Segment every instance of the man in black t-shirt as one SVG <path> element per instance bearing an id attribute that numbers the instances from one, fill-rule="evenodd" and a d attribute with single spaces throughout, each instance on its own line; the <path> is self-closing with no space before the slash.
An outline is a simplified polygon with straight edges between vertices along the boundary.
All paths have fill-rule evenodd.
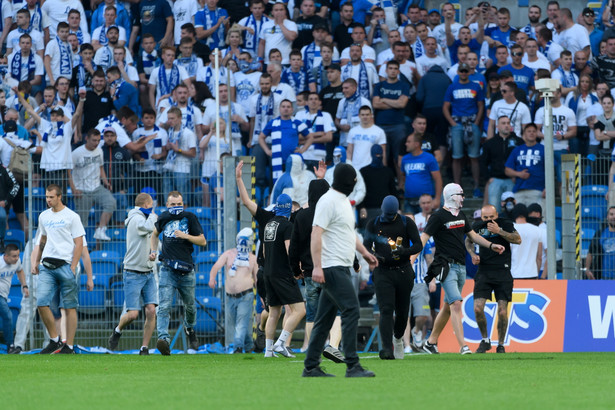
<path id="1" fill-rule="evenodd" d="M 462 322 L 462 301 L 461 292 L 466 279 L 464 235 L 468 236 L 474 243 L 499 253 L 505 252 L 503 246 L 489 241 L 479 235 L 471 229 L 469 220 L 461 210 L 463 204 L 464 194 L 462 187 L 458 184 L 450 183 L 443 188 L 444 206 L 432 214 L 428 221 L 424 231 L 421 235 L 423 246 L 433 235 L 436 249 L 434 259 L 425 278 L 425 283 L 429 283 L 436 278 L 440 280 L 445 294 L 445 304 L 436 317 L 431 335 L 423 346 L 423 350 L 428 354 L 438 354 L 437 344 L 438 338 L 450 317 L 454 332 L 462 355 L 472 353 L 464 340 Z"/>
<path id="2" fill-rule="evenodd" d="M 322 110 L 328 112 L 332 118 L 336 117 L 339 102 L 344 96 L 342 91 L 341 68 L 338 63 L 334 63 L 326 67 L 327 77 L 329 85 L 322 89 L 319 94 L 322 104 Z M 327 162 L 332 161 L 332 154 L 334 149 L 339 143 L 339 133 L 336 129 L 333 135 L 333 141 L 326 143 L 327 154 L 326 159 Z"/>
<path id="3" fill-rule="evenodd" d="M 274 212 L 275 216 L 264 226 L 262 247 L 264 256 L 264 276 L 267 295 L 267 303 L 269 307 L 269 317 L 265 328 L 266 342 L 265 357 L 276 357 L 278 353 L 286 357 L 295 357 L 286 346 L 286 341 L 305 314 L 305 307 L 302 295 L 291 268 L 288 253 L 293 225 L 290 221 L 292 206 L 292 199 L 286 194 L 280 194 L 277 199 Z M 278 339 L 274 344 L 273 340 L 281 313 L 281 309 L 285 304 L 290 313 L 285 319 L 284 327 Z"/>
<path id="4" fill-rule="evenodd" d="M 510 243 L 521 244 L 521 238 L 515 229 L 512 221 L 498 217 L 498 213 L 493 205 L 485 205 L 481 211 L 481 221 L 475 222 L 473 226 L 473 231 L 477 232 L 480 236 L 496 244 L 502 245 L 505 249 L 503 253 L 495 252 L 489 249 L 482 249 L 479 256 L 474 251 L 474 246 L 468 237 L 465 241 L 466 248 L 472 259 L 472 263 L 479 266 L 475 279 L 474 294 L 474 310 L 477 324 L 482 335 L 482 339 L 476 353 L 484 353 L 491 349 L 491 343 L 487 331 L 487 322 L 484 311 L 486 301 L 491 298 L 493 291 L 498 305 L 498 342 L 497 353 L 505 353 L 504 343 L 508 322 L 508 303 L 512 300 L 513 280 L 511 272 L 511 256 Z"/>
<path id="5" fill-rule="evenodd" d="M 189 340 L 190 349 L 198 350 L 198 343 L 194 328 L 196 321 L 195 294 L 195 276 L 194 265 L 192 257 L 193 245 L 206 246 L 206 241 L 202 228 L 197 218 L 193 213 L 185 212 L 182 195 L 177 191 L 171 191 L 167 198 L 167 211 L 162 213 L 159 217 L 152 234 L 150 260 L 155 260 L 158 244 L 158 236 L 162 232 L 162 246 L 159 257 L 160 262 L 159 281 L 159 300 L 157 330 L 158 336 L 157 347 L 162 355 L 170 355 L 170 336 L 168 330 L 174 291 L 178 290 L 183 302 L 185 311 L 184 328 Z"/>

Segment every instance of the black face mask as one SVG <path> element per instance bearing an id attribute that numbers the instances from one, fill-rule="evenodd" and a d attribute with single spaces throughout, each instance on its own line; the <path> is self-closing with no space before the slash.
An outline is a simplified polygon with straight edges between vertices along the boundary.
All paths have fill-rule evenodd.
<path id="1" fill-rule="evenodd" d="M 334 178 L 332 188 L 342 193 L 347 196 L 351 194 L 354 188 L 356 181 L 356 172 L 353 166 L 345 163 L 341 163 L 336 166 L 334 172 Z"/>
<path id="2" fill-rule="evenodd" d="M 541 222 L 541 218 L 537 217 L 528 217 L 527 220 L 527 222 L 536 226 L 539 226 Z"/>

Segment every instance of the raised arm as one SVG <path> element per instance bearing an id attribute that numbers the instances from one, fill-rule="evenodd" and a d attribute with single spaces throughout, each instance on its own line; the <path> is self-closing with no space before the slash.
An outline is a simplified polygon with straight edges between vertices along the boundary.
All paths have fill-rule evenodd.
<path id="1" fill-rule="evenodd" d="M 256 203 L 251 200 L 246 189 L 242 179 L 242 173 L 243 161 L 240 161 L 236 168 L 236 174 L 235 172 L 237 186 L 240 196 L 241 201 L 248 210 L 253 216 L 256 214 L 258 208 Z"/>

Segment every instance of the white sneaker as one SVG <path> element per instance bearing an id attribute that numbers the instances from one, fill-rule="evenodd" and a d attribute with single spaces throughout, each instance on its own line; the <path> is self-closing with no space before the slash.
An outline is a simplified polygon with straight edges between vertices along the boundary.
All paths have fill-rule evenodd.
<path id="1" fill-rule="evenodd" d="M 412 337 L 414 341 L 414 343 L 418 346 L 422 345 L 423 342 L 422 337 L 422 331 L 415 332 L 413 328 L 411 332 L 412 333 Z"/>
<path id="2" fill-rule="evenodd" d="M 266 358 L 279 357 L 271 350 L 266 350 L 264 356 Z"/>
<path id="3" fill-rule="evenodd" d="M 407 345 L 404 349 L 404 353 L 406 354 L 410 354 L 412 351 L 412 349 L 410 345 L 408 347 Z"/>
<path id="4" fill-rule="evenodd" d="M 472 352 L 467 345 L 465 345 L 460 349 L 460 353 L 461 355 L 472 354 Z"/>
<path id="5" fill-rule="evenodd" d="M 99 227 L 97 228 L 96 229 L 94 235 L 93 234 L 94 239 L 106 241 L 110 241 L 111 239 L 106 233 L 107 228 L 105 227 Z"/>
<path id="6" fill-rule="evenodd" d="M 403 338 L 399 338 L 399 339 L 394 337 L 393 339 L 394 355 L 395 359 L 404 359 L 404 347 Z"/>
<path id="7" fill-rule="evenodd" d="M 274 353 L 278 353 L 288 358 L 295 358 L 296 356 L 291 352 L 289 348 L 281 344 L 280 344 L 275 343 L 273 347 L 273 351 Z"/>

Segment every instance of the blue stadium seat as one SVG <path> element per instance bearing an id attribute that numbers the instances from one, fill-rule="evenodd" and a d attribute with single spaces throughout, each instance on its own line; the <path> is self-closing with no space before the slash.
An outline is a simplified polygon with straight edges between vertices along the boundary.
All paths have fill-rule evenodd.
<path id="1" fill-rule="evenodd" d="M 584 230 L 590 229 L 596 231 L 594 230 L 599 230 L 602 224 L 602 221 L 597 219 L 591 218 L 582 218 L 581 223 L 581 229 Z"/>
<path id="2" fill-rule="evenodd" d="M 581 187 L 581 196 L 584 197 L 596 197 L 596 196 L 604 198 L 605 196 L 608 191 L 608 186 L 602 185 L 585 185 Z"/>
<path id="3" fill-rule="evenodd" d="M 202 225 L 204 225 L 208 224 L 208 220 L 212 220 L 214 213 L 210 208 L 202 207 L 188 207 L 190 208 L 186 208 L 186 211 L 190 212 L 196 215 L 199 221 Z"/>
<path id="4" fill-rule="evenodd" d="M 90 254 L 90 257 L 92 262 L 93 274 L 109 274 L 113 275 L 119 272 L 122 260 L 117 252 L 111 251 L 107 251 L 104 250 L 100 251 L 95 251 Z"/>
<path id="5" fill-rule="evenodd" d="M 555 233 L 556 239 L 556 241 L 558 245 L 558 247 L 561 247 L 562 245 L 562 238 L 561 231 L 556 229 Z"/>
<path id="6" fill-rule="evenodd" d="M 94 289 L 91 291 L 87 291 L 86 285 L 87 279 L 87 275 L 83 274 L 79 277 L 81 282 L 79 294 L 79 312 L 89 314 L 96 314 L 103 313 L 105 309 L 106 292 L 109 284 L 109 280 L 112 275 L 95 274 L 93 275 Z"/>
<path id="7" fill-rule="evenodd" d="M 109 241 L 98 241 L 103 243 L 102 249 L 108 251 L 113 251 L 118 253 L 122 258 L 126 252 L 126 229 L 122 228 L 115 228 L 113 229 L 107 229 L 106 234 L 112 239 Z"/>
<path id="8" fill-rule="evenodd" d="M 117 279 L 122 277 L 119 275 L 111 279 L 109 288 L 111 295 L 111 302 L 113 309 L 118 310 L 122 310 L 124 301 L 123 279 Z"/>
<path id="9" fill-rule="evenodd" d="M 4 239 L 5 245 L 9 244 L 13 244 L 17 245 L 20 251 L 23 251 L 25 244 L 25 235 L 23 231 L 19 229 L 18 230 L 10 229 L 7 231 Z"/>
<path id="10" fill-rule="evenodd" d="M 221 300 L 218 298 L 204 295 L 200 295 L 196 298 L 197 302 L 197 317 L 196 324 L 194 328 L 197 333 L 201 334 L 208 333 L 208 334 L 217 333 L 219 328 L 217 324 L 222 320 Z"/>

